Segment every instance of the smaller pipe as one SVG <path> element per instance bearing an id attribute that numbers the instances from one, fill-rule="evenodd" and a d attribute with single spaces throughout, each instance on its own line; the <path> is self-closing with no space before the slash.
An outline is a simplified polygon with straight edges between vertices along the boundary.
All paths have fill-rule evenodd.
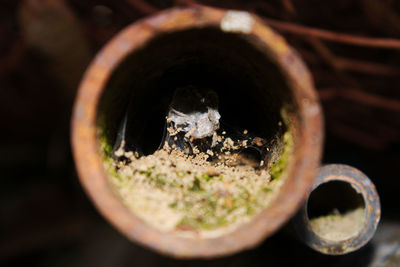
<path id="1" fill-rule="evenodd" d="M 332 164 L 321 167 L 311 191 L 306 201 L 294 218 L 294 227 L 300 239 L 310 247 L 315 250 L 324 254 L 335 255 L 339 255 L 346 254 L 359 249 L 369 242 L 374 235 L 380 219 L 381 210 L 379 197 L 374 185 L 368 177 L 358 170 L 349 166 L 340 164 Z"/>

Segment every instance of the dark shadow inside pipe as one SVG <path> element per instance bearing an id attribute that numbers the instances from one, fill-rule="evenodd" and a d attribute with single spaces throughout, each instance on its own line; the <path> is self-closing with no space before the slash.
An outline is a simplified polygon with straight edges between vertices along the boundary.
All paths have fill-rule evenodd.
<path id="1" fill-rule="evenodd" d="M 364 203 L 362 195 L 357 192 L 349 183 L 340 181 L 332 181 L 323 184 L 314 189 L 310 195 L 308 202 L 308 208 L 307 212 L 310 219 L 321 216 L 330 214 L 335 210 L 341 214 L 348 212 L 361 207 L 362 208 L 364 207 Z"/>
<path id="2" fill-rule="evenodd" d="M 285 107 L 289 115 L 296 114 L 292 93 L 282 72 L 265 49 L 261 47 L 259 41 L 246 35 L 223 32 L 219 29 L 211 27 L 168 33 L 155 37 L 140 49 L 135 51 L 121 63 L 111 76 L 103 93 L 98 110 L 99 126 L 111 147 L 115 141 L 117 130 L 126 110 L 130 109 L 127 126 L 127 150 L 138 147 L 143 151 L 145 155 L 153 153 L 159 145 L 162 137 L 167 110 L 175 88 L 191 85 L 213 89 L 219 96 L 219 109 L 222 123 L 238 129 L 246 129 L 251 133 L 271 141 L 275 139 L 280 140 L 286 129 L 281 116 L 282 107 Z M 296 115 L 292 119 L 293 124 L 297 123 Z"/>
<path id="3" fill-rule="evenodd" d="M 353 188 L 350 183 L 342 181 L 330 181 L 319 186 L 313 190 L 309 197 L 308 201 L 307 210 L 308 218 L 313 228 L 317 234 L 328 239 L 340 240 L 341 238 L 346 239 L 358 233 L 363 225 L 365 214 L 365 204 L 362 195 Z"/>

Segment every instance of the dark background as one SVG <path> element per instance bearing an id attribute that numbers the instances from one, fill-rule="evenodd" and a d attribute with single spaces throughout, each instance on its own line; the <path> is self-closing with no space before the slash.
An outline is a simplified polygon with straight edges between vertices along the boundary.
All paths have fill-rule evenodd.
<path id="1" fill-rule="evenodd" d="M 359 251 L 345 256 L 324 256 L 314 252 L 283 232 L 278 233 L 255 249 L 213 261 L 177 261 L 157 254 L 128 241 L 105 221 L 96 211 L 79 184 L 71 155 L 69 139 L 69 124 L 74 95 L 85 68 L 95 53 L 122 28 L 140 18 L 172 6 L 196 4 L 193 0 L 119 0 L 27 0 L 23 1 L 1 0 L 0 5 L 0 210 L 0 266 L 182 266 L 186 265 L 231 266 L 292 266 L 296 264 L 314 266 L 400 266 L 400 215 L 399 211 L 400 167 L 400 38 L 400 0 L 342 0 L 330 1 L 308 0 L 285 0 L 263 1 L 259 0 L 201 1 L 196 2 L 213 6 L 249 10 L 257 13 L 286 38 L 301 54 L 312 71 L 324 110 L 327 125 L 323 163 L 345 163 L 357 167 L 368 175 L 376 185 L 381 198 L 383 217 L 376 236 L 371 243 Z M 322 29 L 316 33 L 311 28 Z"/>

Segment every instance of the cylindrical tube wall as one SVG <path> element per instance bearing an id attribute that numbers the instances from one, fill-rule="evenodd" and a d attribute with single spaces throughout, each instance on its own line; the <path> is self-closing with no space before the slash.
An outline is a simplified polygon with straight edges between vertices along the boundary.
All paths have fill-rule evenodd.
<path id="1" fill-rule="evenodd" d="M 311 186 L 319 165 L 323 136 L 321 111 L 309 72 L 301 60 L 282 38 L 265 25 L 255 16 L 246 12 L 230 11 L 200 7 L 183 9 L 172 9 L 130 25 L 112 40 L 96 57 L 88 69 L 81 84 L 75 106 L 72 124 L 72 145 L 81 183 L 101 213 L 118 229 L 130 239 L 163 253 L 178 257 L 212 257 L 230 254 L 256 245 L 275 231 L 295 213 Z M 116 124 L 127 104 L 127 99 L 134 99 L 133 108 L 155 114 L 163 104 L 160 96 L 170 94 L 169 88 L 189 80 L 213 86 L 227 104 L 221 105 L 221 111 L 229 120 L 238 122 L 249 119 L 254 127 L 268 137 L 280 136 L 279 129 L 274 126 L 283 115 L 279 113 L 283 107 L 288 111 L 286 115 L 294 143 L 291 159 L 284 171 L 284 182 L 273 202 L 252 220 L 226 235 L 207 239 L 186 238 L 157 230 L 143 222 L 128 210 L 110 188 L 99 143 L 98 131 L 108 131 L 108 141 L 115 139 Z M 158 144 L 159 137 L 150 135 L 139 142 L 150 154 Z M 242 99 L 245 103 L 243 112 L 238 112 L 237 106 Z M 106 126 L 99 124 L 99 116 L 105 116 Z M 139 115 L 135 118 L 147 120 L 152 117 Z"/>

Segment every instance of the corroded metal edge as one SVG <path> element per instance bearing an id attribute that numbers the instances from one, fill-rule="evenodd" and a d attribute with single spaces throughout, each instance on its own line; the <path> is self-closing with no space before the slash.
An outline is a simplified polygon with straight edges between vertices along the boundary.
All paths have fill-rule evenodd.
<path id="1" fill-rule="evenodd" d="M 268 27 L 255 15 L 249 15 L 253 21 L 250 30 L 246 33 L 259 40 L 268 55 L 281 69 L 292 91 L 299 109 L 299 131 L 295 138 L 295 155 L 287 173 L 287 179 L 275 201 L 265 210 L 248 223 L 227 235 L 210 239 L 193 239 L 180 237 L 170 233 L 161 232 L 147 225 L 128 210 L 111 190 L 103 167 L 96 134 L 96 111 L 101 94 L 111 74 L 122 60 L 134 50 L 144 45 L 153 37 L 160 33 L 207 26 L 220 27 L 221 23 L 228 11 L 203 7 L 194 8 L 176 8 L 162 12 L 153 17 L 138 21 L 126 28 L 109 42 L 95 58 L 86 72 L 79 88 L 72 119 L 72 141 L 73 153 L 81 183 L 97 208 L 116 228 L 130 239 L 165 254 L 181 258 L 196 257 L 215 257 L 234 253 L 246 249 L 252 248 L 274 232 L 293 215 L 308 193 L 319 166 L 323 139 L 322 116 L 320 107 L 310 74 L 302 60 L 287 44 L 284 39 Z"/>

